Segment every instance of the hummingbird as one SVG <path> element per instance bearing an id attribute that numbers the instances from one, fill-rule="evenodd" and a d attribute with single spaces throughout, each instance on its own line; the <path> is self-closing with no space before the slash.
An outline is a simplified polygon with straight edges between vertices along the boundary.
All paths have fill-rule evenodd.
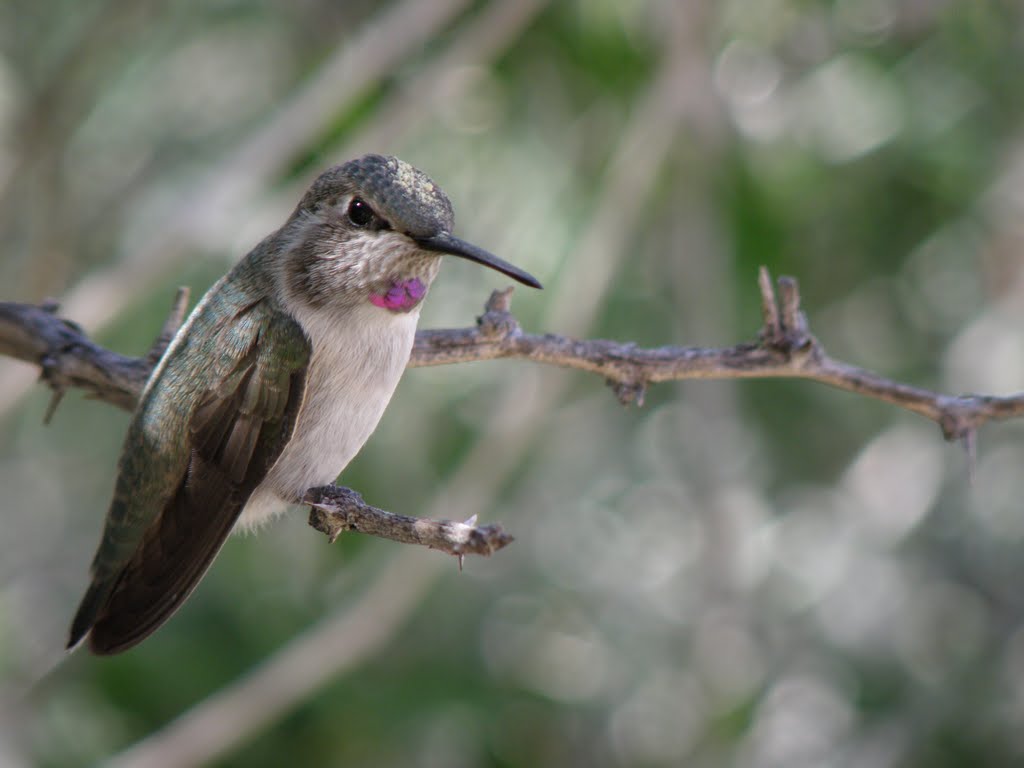
<path id="1" fill-rule="evenodd" d="M 304 497 L 307 489 L 333 482 L 373 433 L 408 363 L 422 303 L 445 254 L 484 264 L 530 287 L 542 287 L 532 275 L 453 234 L 453 208 L 447 196 L 425 173 L 394 157 L 369 154 L 329 169 L 317 177 L 284 225 L 263 240 L 205 294 L 173 339 L 145 387 L 126 434 L 113 495 L 100 544 L 91 565 L 91 581 L 72 622 L 67 646 L 70 650 L 86 638 L 93 654 L 116 654 L 134 646 L 160 627 L 192 593 L 233 529 L 253 528 Z"/>

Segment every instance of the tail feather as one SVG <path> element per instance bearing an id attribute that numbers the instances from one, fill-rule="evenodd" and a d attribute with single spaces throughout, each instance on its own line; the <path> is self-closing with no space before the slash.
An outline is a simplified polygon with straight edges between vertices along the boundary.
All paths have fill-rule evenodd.
<path id="1" fill-rule="evenodd" d="M 94 625 L 98 615 L 109 598 L 114 583 L 106 581 L 95 581 L 90 585 L 79 606 L 72 623 L 66 648 L 68 650 L 75 648 Z"/>
<path id="2" fill-rule="evenodd" d="M 88 633 L 89 648 L 94 654 L 105 655 L 119 653 L 141 642 L 170 618 L 200 582 L 228 536 L 243 506 L 232 492 L 232 485 L 218 469 L 197 458 L 193 463 L 188 482 L 182 484 L 174 498 L 161 515 L 158 523 L 150 529 L 131 561 L 115 577 L 91 584 L 74 620 L 68 647 L 73 647 Z M 194 492 L 193 488 L 202 488 L 202 493 Z"/>

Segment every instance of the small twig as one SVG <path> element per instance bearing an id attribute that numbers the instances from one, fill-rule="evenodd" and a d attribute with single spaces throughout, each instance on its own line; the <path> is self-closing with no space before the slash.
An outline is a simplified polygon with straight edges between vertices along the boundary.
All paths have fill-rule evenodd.
<path id="1" fill-rule="evenodd" d="M 800 295 L 798 283 L 794 277 L 782 276 L 777 281 L 781 297 L 780 306 L 783 327 L 792 333 L 799 333 L 806 332 L 806 321 L 800 307 Z"/>
<path id="2" fill-rule="evenodd" d="M 778 310 L 778 305 L 771 277 L 767 267 L 761 266 L 758 273 L 758 283 L 761 296 L 762 322 L 761 341 L 768 344 L 775 344 L 782 340 L 783 332 Z"/>
<path id="3" fill-rule="evenodd" d="M 521 328 L 517 320 L 511 313 L 511 297 L 514 289 L 510 286 L 503 290 L 494 290 L 486 302 L 484 314 L 477 318 L 477 328 L 481 337 L 492 341 L 497 341 L 514 337 L 521 334 Z"/>
<path id="4" fill-rule="evenodd" d="M 302 502 L 311 506 L 309 525 L 327 535 L 332 544 L 345 531 L 356 531 L 404 543 L 421 545 L 457 556 L 461 571 L 463 555 L 467 554 L 490 555 L 510 543 L 514 539 L 498 524 L 475 526 L 475 515 L 464 523 L 411 517 L 388 512 L 366 504 L 358 493 L 350 489 L 332 485 L 310 488 Z"/>

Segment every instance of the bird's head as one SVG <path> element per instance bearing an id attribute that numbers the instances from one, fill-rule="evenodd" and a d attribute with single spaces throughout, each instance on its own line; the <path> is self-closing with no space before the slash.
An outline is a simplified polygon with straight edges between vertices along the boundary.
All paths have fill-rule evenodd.
<path id="1" fill-rule="evenodd" d="M 283 273 L 288 294 L 312 306 L 349 306 L 366 301 L 393 312 L 406 312 L 418 306 L 439 268 L 441 255 L 455 255 L 490 267 L 526 285 L 541 288 L 535 277 L 486 251 L 453 235 L 453 208 L 445 193 L 424 173 L 397 158 L 370 154 L 327 170 L 314 181 L 282 232 Z"/>

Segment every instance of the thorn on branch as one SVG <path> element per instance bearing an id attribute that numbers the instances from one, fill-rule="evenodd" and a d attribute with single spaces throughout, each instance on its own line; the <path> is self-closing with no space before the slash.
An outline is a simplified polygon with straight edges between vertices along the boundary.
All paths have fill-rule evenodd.
<path id="1" fill-rule="evenodd" d="M 448 552 L 460 558 L 460 565 L 466 554 L 490 555 L 514 541 L 514 537 L 507 533 L 499 523 L 478 526 L 444 521 L 420 520 L 429 526 L 437 526 L 446 538 L 443 544 L 426 542 L 421 542 L 432 548 Z"/>
<path id="2" fill-rule="evenodd" d="M 54 387 L 52 393 L 50 401 L 44 414 L 43 421 L 44 426 L 49 426 L 57 408 L 60 405 L 67 390 L 63 387 Z"/>
<path id="3" fill-rule="evenodd" d="M 510 285 L 504 289 L 498 289 L 493 291 L 485 303 L 485 312 L 509 313 L 511 310 L 511 297 L 514 291 L 514 287 Z"/>
<path id="4" fill-rule="evenodd" d="M 159 334 L 148 352 L 146 357 L 149 362 L 154 365 L 159 362 L 171 341 L 185 320 L 191 290 L 186 286 L 180 286 L 177 291 L 169 314 Z"/>
<path id="5" fill-rule="evenodd" d="M 940 412 L 937 422 L 947 442 L 959 441 L 967 455 L 967 464 L 969 483 L 974 484 L 977 461 L 977 438 L 979 425 L 983 422 L 983 399 L 972 395 L 956 396 L 940 396 L 934 401 Z"/>
<path id="6" fill-rule="evenodd" d="M 368 507 L 358 492 L 347 488 L 335 486 L 325 486 L 326 487 L 311 490 L 303 501 L 311 504 L 309 520 L 309 525 L 318 531 L 327 535 L 330 544 L 334 544 L 343 532 L 354 530 L 347 511 Z M 314 491 L 325 491 L 330 488 L 330 494 L 318 493 L 314 496 Z"/>
<path id="7" fill-rule="evenodd" d="M 73 333 L 84 337 L 86 334 L 83 328 L 77 323 L 71 320 L 64 318 L 60 318 L 60 322 L 64 325 L 63 326 Z"/>
<path id="8" fill-rule="evenodd" d="M 518 335 L 522 332 L 519 323 L 511 313 L 511 298 L 514 288 L 510 286 L 502 290 L 494 290 L 485 305 L 485 313 L 477 318 L 477 325 L 480 333 L 486 340 L 497 340 Z"/>
<path id="9" fill-rule="evenodd" d="M 965 441 L 965 447 L 968 447 L 966 441 L 975 439 L 970 434 L 976 432 L 979 424 L 978 415 L 980 403 L 977 397 L 969 395 L 962 396 L 940 396 L 935 402 L 941 412 L 938 423 L 945 439 L 950 442 L 961 440 Z"/>
<path id="10" fill-rule="evenodd" d="M 967 456 L 967 462 L 968 481 L 971 486 L 975 485 L 977 470 L 977 428 L 970 428 L 962 437 L 961 442 Z"/>
<path id="11" fill-rule="evenodd" d="M 338 514 L 324 511 L 323 509 L 315 506 L 311 506 L 308 520 L 308 524 L 317 531 L 326 535 L 330 544 L 334 544 L 343 532 L 348 530 L 343 523 L 341 518 Z"/>
<path id="12" fill-rule="evenodd" d="M 606 379 L 606 383 L 612 390 L 621 405 L 626 406 L 634 404 L 638 407 L 643 407 L 647 386 L 646 382 L 641 380 L 629 381 L 620 381 L 612 379 Z"/>
<path id="13" fill-rule="evenodd" d="M 39 360 L 40 370 L 40 378 L 51 390 L 52 394 L 43 418 L 43 425 L 49 426 L 56 411 L 69 387 L 68 383 L 59 371 L 59 362 L 47 353 Z"/>
<path id="14" fill-rule="evenodd" d="M 464 566 L 465 554 L 459 551 L 455 556 L 457 559 L 459 572 L 462 573 Z M 471 527 L 475 527 L 478 520 L 478 514 L 473 514 L 463 522 L 464 524 Z"/>

